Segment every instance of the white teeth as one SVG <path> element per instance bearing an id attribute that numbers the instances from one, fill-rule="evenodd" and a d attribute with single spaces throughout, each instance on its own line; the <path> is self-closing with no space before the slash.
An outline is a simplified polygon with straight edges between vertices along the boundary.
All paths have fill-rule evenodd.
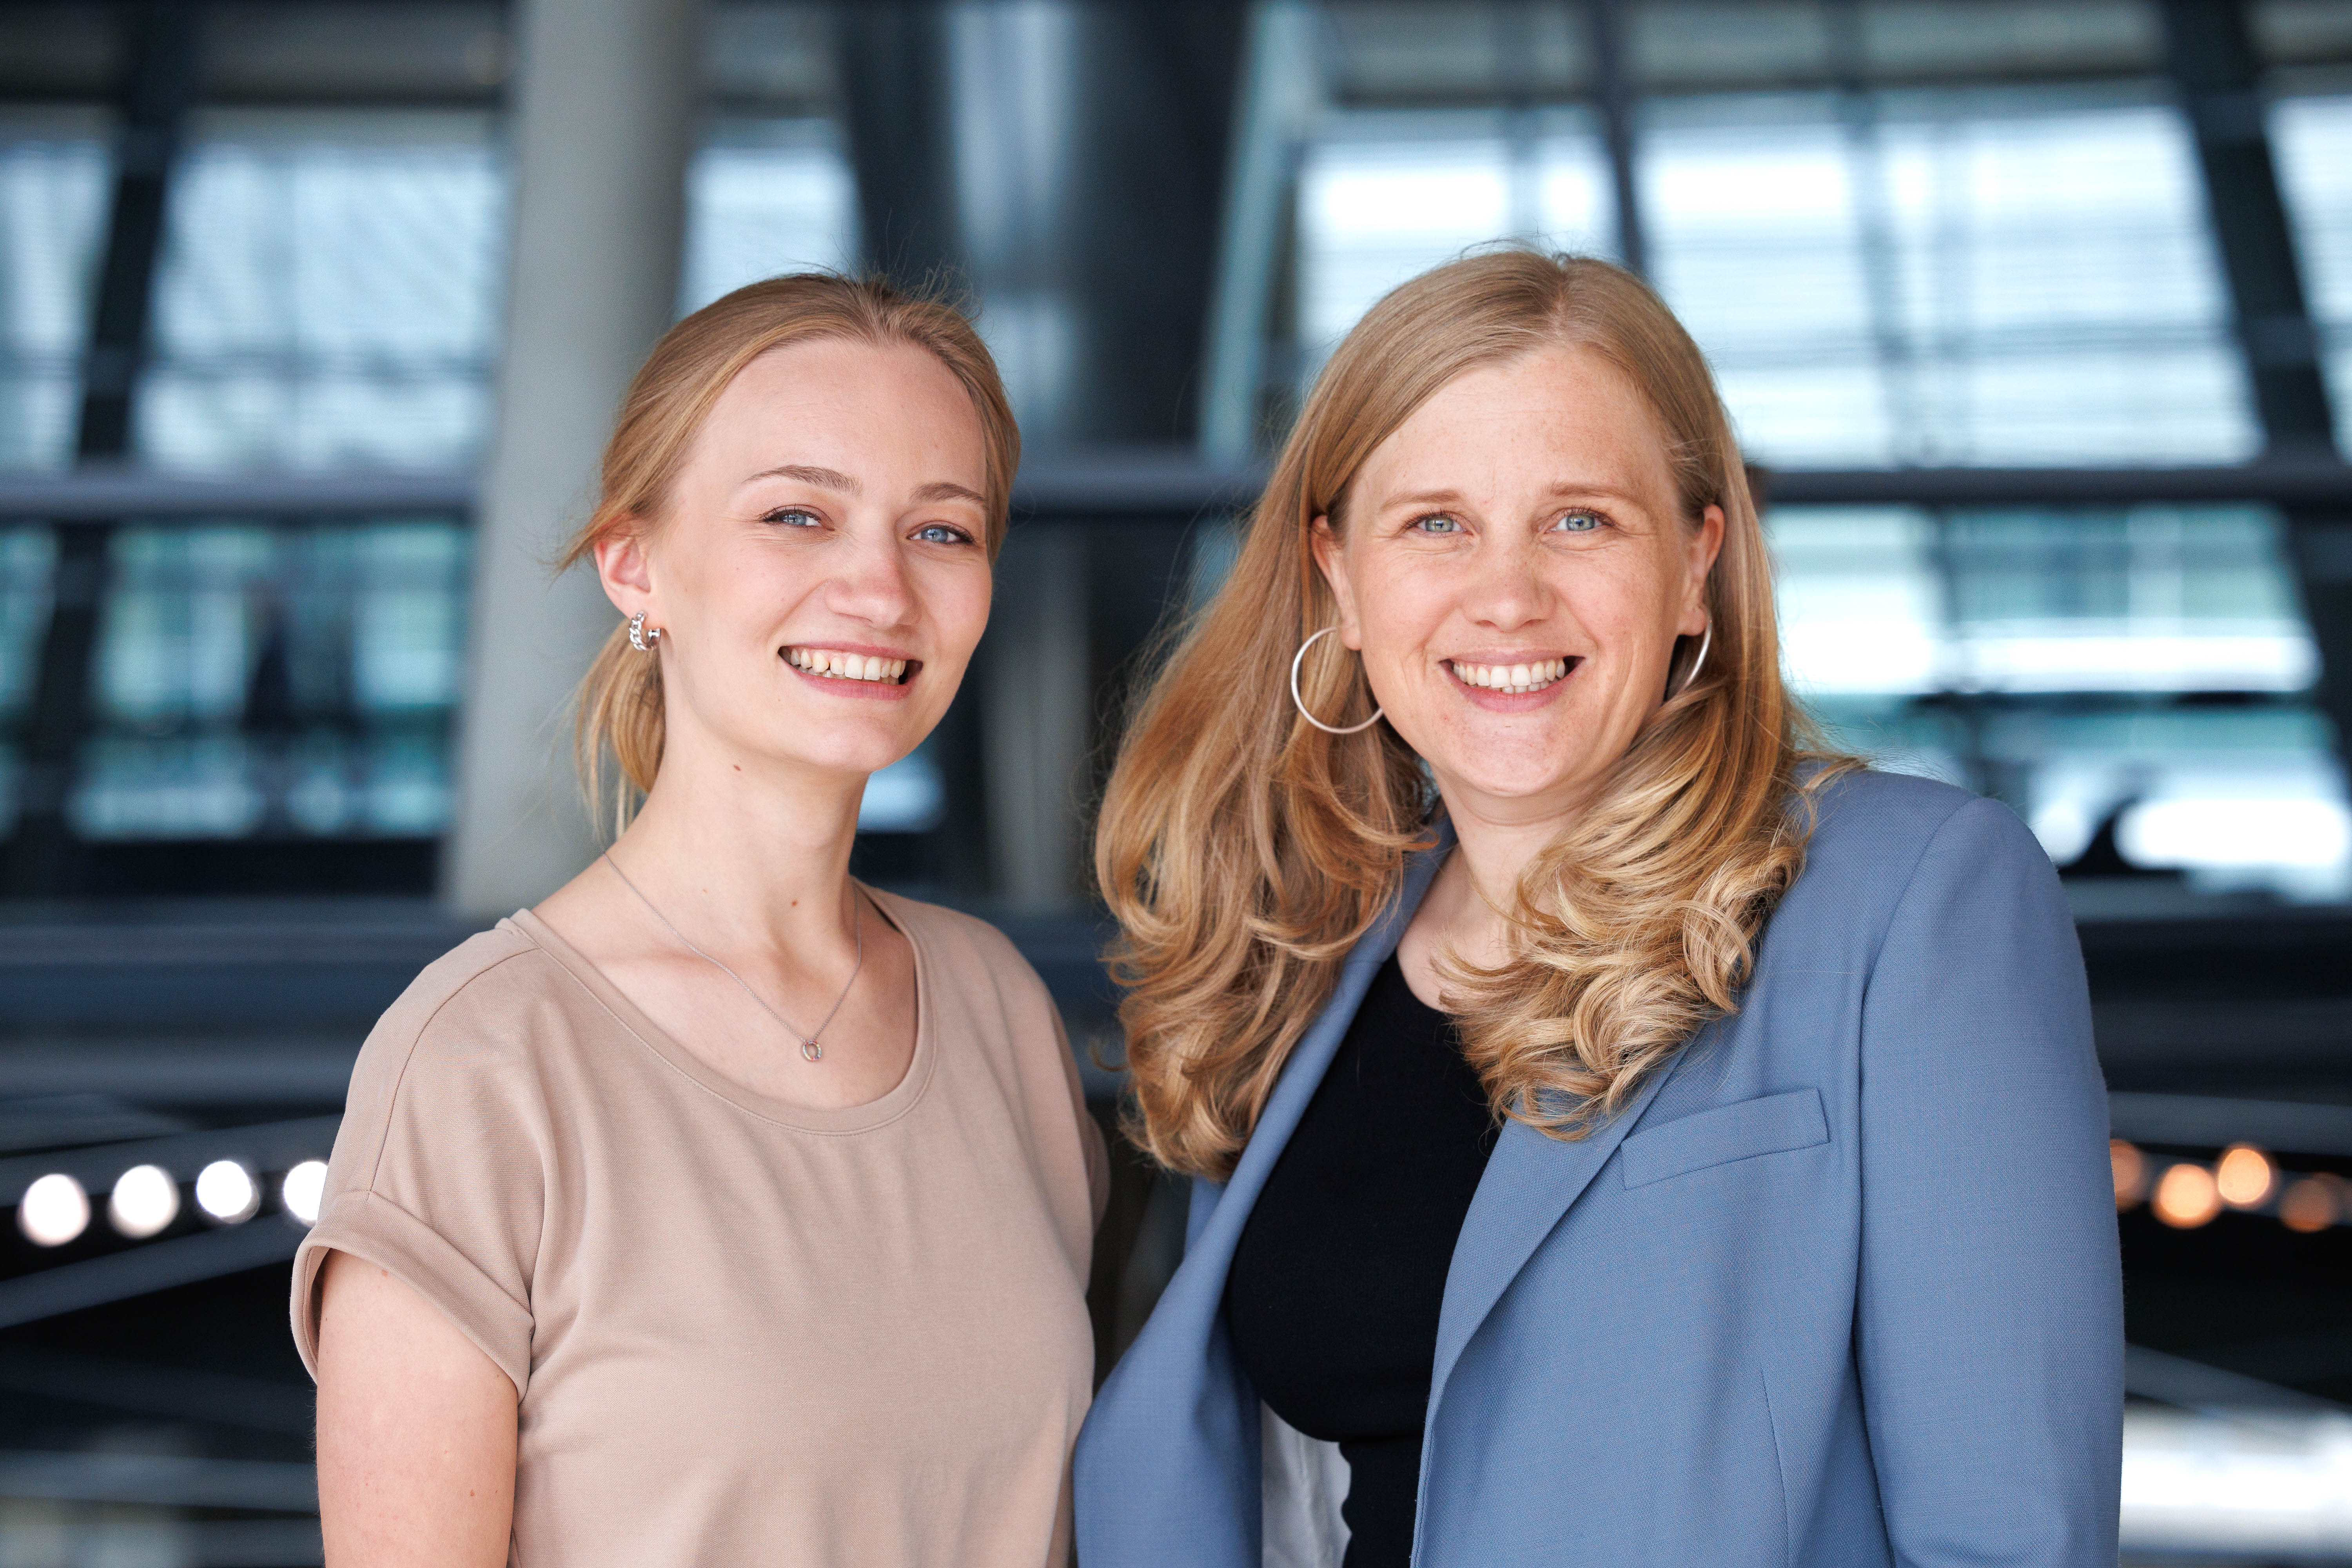
<path id="1" fill-rule="evenodd" d="M 836 650 L 793 647 L 786 649 L 784 658 L 794 668 L 838 679 L 875 682 L 897 682 L 904 676 L 908 660 L 861 655 Z"/>
<path id="2" fill-rule="evenodd" d="M 1456 677 L 1467 685 L 1517 695 L 1540 689 L 1565 677 L 1569 662 L 1560 658 L 1511 665 L 1475 665 L 1454 661 L 1452 667 Z"/>

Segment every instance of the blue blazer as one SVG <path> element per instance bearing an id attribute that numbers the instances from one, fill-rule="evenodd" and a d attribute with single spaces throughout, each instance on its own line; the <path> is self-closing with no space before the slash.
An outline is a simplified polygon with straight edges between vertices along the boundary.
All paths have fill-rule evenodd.
<path id="1" fill-rule="evenodd" d="M 1496 1145 L 1450 1261 L 1426 1420 L 1413 1563 L 1432 1568 L 1568 1564 L 1697 1568 L 2112 1566 L 2116 1561 L 2122 1397 L 2121 1285 L 2103 1093 L 2077 942 L 2057 880 L 2037 842 L 2002 805 L 1923 780 L 1870 773 L 1827 788 L 1803 872 L 1769 921 L 1739 1013 L 1708 1025 L 1613 1119 L 1581 1142 L 1558 1142 L 1512 1121 Z M 1392 952 L 1444 850 L 1411 865 L 1398 901 L 1345 963 L 1332 998 L 1295 1049 L 1228 1183 L 1194 1182 L 1186 1255 L 1146 1327 L 1099 1394 L 1076 1448 L 1077 1536 L 1081 1568 L 1260 1568 L 1261 1409 L 1227 1340 L 1220 1301 L 1248 1214 L 1379 967 Z"/>

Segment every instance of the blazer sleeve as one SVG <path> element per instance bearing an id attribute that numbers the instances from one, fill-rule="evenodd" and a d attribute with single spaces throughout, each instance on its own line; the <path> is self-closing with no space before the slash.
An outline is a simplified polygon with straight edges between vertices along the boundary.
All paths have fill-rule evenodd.
<path id="1" fill-rule="evenodd" d="M 2004 806 L 1979 799 L 1956 811 L 1934 834 L 1895 909 L 1867 983 L 1861 1047 L 1862 1250 L 1856 1334 L 1863 1397 L 1889 1540 L 1906 1568 L 2085 1568 L 2116 1563 L 2122 1418 L 2122 1303 L 2118 1243 L 2105 1142 L 2108 1121 L 2077 939 L 2055 875 L 2035 840 Z"/>

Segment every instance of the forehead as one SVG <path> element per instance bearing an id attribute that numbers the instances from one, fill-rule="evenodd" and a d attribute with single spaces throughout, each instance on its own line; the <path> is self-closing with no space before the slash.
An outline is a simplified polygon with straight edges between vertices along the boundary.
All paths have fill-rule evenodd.
<path id="1" fill-rule="evenodd" d="M 1659 422 L 1636 382 L 1609 359 L 1588 347 L 1559 344 L 1473 368 L 1447 382 L 1373 450 L 1358 480 L 1368 491 L 1475 487 L 1501 494 L 1520 485 L 1585 486 L 1642 496 L 1670 506 L 1673 493 L 1672 469 Z"/>
<path id="2" fill-rule="evenodd" d="M 972 400 L 950 371 L 928 351 L 906 343 L 877 344 L 854 339 L 826 338 L 774 347 L 758 355 L 735 375 L 716 399 L 695 441 L 696 455 L 768 467 L 785 462 L 819 462 L 845 472 L 876 466 L 936 468 L 922 478 L 953 479 L 978 489 L 984 465 L 984 435 Z"/>

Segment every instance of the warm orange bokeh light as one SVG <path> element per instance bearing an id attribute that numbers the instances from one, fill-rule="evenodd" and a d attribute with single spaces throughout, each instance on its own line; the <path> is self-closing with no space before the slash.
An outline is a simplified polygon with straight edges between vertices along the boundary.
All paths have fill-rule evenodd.
<path id="1" fill-rule="evenodd" d="M 2269 1196 L 2276 1182 L 2276 1167 L 2262 1151 L 2247 1144 L 2236 1144 L 2225 1150 L 2216 1167 L 2216 1187 L 2222 1201 L 2237 1208 L 2256 1207 Z"/>
<path id="2" fill-rule="evenodd" d="M 2326 1182 L 2316 1178 L 2304 1178 L 2289 1185 L 2280 1200 L 2277 1217 L 2290 1229 L 2306 1234 L 2322 1230 L 2337 1222 L 2338 1212 L 2336 1195 Z"/>
<path id="3" fill-rule="evenodd" d="M 2118 1210 L 2127 1209 L 2137 1205 L 2146 1194 L 2146 1161 L 2140 1152 L 2127 1141 L 2115 1138 L 2110 1144 L 2115 1198 Z"/>
<path id="4" fill-rule="evenodd" d="M 2187 1163 L 2171 1165 L 2158 1184 L 2152 1206 L 2157 1217 L 2176 1228 L 2193 1228 L 2210 1222 L 2221 1210 L 2221 1203 L 2213 1174 L 2203 1166 Z"/>

